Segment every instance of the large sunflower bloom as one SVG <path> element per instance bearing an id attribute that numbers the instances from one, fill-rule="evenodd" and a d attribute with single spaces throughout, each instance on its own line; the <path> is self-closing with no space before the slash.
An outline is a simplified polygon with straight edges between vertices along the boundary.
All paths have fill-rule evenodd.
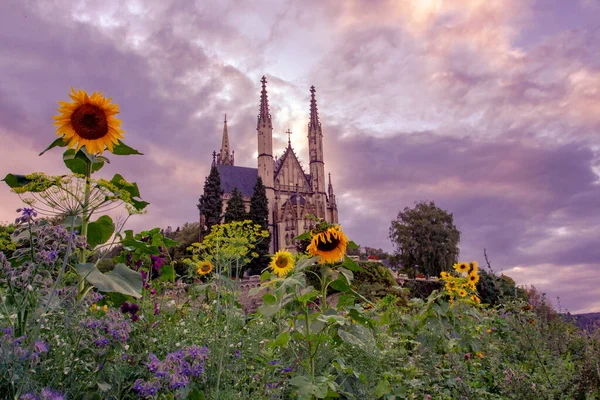
<path id="1" fill-rule="evenodd" d="M 476 273 L 470 273 L 468 277 L 468 282 L 473 285 L 479 282 L 480 278 L 478 274 Z"/>
<path id="2" fill-rule="evenodd" d="M 119 139 L 123 136 L 124 132 L 120 126 L 122 122 L 114 116 L 120 112 L 117 104 L 110 104 L 111 98 L 105 98 L 101 93 L 95 92 L 90 96 L 83 90 L 75 90 L 71 88 L 72 93 L 68 95 L 74 102 L 67 102 L 59 101 L 60 106 L 57 110 L 61 114 L 53 117 L 57 132 L 57 136 L 62 136 L 63 140 L 69 147 L 78 150 L 84 146 L 90 154 L 102 154 L 106 147 L 112 153 L 113 145 L 117 144 Z"/>
<path id="3" fill-rule="evenodd" d="M 270 266 L 273 272 L 274 273 L 279 276 L 282 277 L 286 275 L 293 269 L 294 265 L 294 259 L 292 254 L 288 251 L 283 251 L 281 250 L 276 252 L 271 261 Z"/>
<path id="4" fill-rule="evenodd" d="M 212 263 L 211 265 L 210 261 L 201 261 L 197 266 L 197 273 L 201 275 L 206 275 L 212 272 L 213 268 Z"/>
<path id="5" fill-rule="evenodd" d="M 345 254 L 346 248 L 348 243 L 348 239 L 339 228 L 337 225 L 326 229 L 325 231 L 314 234 L 310 244 L 307 248 L 311 256 L 319 255 L 320 257 L 319 263 L 321 264 L 329 262 L 334 263 L 340 260 Z"/>

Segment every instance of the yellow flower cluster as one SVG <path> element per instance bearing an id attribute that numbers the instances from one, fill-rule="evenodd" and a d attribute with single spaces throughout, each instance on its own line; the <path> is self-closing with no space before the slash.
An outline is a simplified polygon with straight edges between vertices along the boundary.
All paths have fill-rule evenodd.
<path id="1" fill-rule="evenodd" d="M 107 304 L 100 307 L 96 305 L 98 304 L 93 304 L 90 308 L 90 310 L 94 312 L 96 311 L 100 311 L 107 312 L 108 310 Z"/>
<path id="2" fill-rule="evenodd" d="M 474 261 L 470 263 L 462 262 L 453 265 L 453 269 L 459 274 L 457 275 L 451 273 L 443 272 L 441 274 L 441 280 L 445 282 L 445 288 L 450 297 L 450 302 L 452 303 L 456 295 L 460 298 L 465 298 L 468 296 L 472 302 L 479 304 L 481 301 L 477 294 L 476 284 L 479 282 L 478 266 L 477 262 Z"/>

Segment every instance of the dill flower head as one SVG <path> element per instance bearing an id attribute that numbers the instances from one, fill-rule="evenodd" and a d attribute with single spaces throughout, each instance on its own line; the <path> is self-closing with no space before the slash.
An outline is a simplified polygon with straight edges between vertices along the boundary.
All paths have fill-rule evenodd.
<path id="1" fill-rule="evenodd" d="M 272 271 L 278 276 L 282 277 L 288 274 L 294 267 L 294 259 L 292 254 L 288 251 L 283 251 L 281 250 L 276 252 L 271 261 L 269 265 Z"/>

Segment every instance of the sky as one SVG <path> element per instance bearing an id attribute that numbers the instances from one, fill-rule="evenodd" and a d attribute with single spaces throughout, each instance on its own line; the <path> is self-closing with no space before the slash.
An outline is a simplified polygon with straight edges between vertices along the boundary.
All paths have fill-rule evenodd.
<path id="1" fill-rule="evenodd" d="M 324 136 L 325 169 L 332 174 L 341 225 L 348 236 L 360 245 L 393 250 L 389 235 L 390 222 L 403 209 L 425 199 L 452 213 L 461 234 L 461 260 L 477 260 L 484 265 L 484 248 L 495 271 L 509 275 L 520 285 L 535 285 L 559 308 L 575 313 L 600 312 L 600 44 L 600 1 L 596 0 L 290 0 L 230 1 L 157 0 L 133 1 L 3 0 L 0 4 L 0 174 L 42 171 L 52 174 L 66 174 L 58 149 L 37 156 L 55 137 L 51 116 L 56 115 L 57 101 L 68 100 L 69 87 L 102 92 L 120 106 L 126 144 L 143 152 L 145 156 L 113 157 L 100 174 L 109 177 L 118 172 L 139 185 L 143 199 L 151 203 L 147 214 L 130 217 L 127 228 L 135 230 L 180 225 L 198 220 L 197 204 L 214 152 L 220 148 L 223 116 L 227 112 L 229 134 L 237 165 L 256 167 L 256 130 L 261 76 L 265 75 L 273 119 L 275 155 L 282 154 L 287 142 L 286 129 L 291 129 L 293 147 L 307 168 L 307 127 L 309 112 L 310 86 L 314 84 Z M 13 221 L 21 201 L 5 185 L 0 185 L 0 221 Z"/>

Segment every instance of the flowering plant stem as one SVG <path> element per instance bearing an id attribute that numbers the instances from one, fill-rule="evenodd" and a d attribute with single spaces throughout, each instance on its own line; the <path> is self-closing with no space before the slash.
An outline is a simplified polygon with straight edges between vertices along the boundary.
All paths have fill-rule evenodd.
<path id="1" fill-rule="evenodd" d="M 91 189 L 91 182 L 90 182 L 92 170 L 92 163 L 90 160 L 86 160 L 85 186 L 84 199 L 82 209 L 82 218 L 81 235 L 87 240 L 88 223 L 91 216 L 91 213 L 89 209 L 89 205 Z M 86 292 L 85 289 L 85 279 L 83 276 L 79 276 L 78 287 L 78 299 L 81 300 L 84 296 Z M 80 263 L 84 265 L 87 261 L 87 251 L 83 246 L 80 253 Z"/>

